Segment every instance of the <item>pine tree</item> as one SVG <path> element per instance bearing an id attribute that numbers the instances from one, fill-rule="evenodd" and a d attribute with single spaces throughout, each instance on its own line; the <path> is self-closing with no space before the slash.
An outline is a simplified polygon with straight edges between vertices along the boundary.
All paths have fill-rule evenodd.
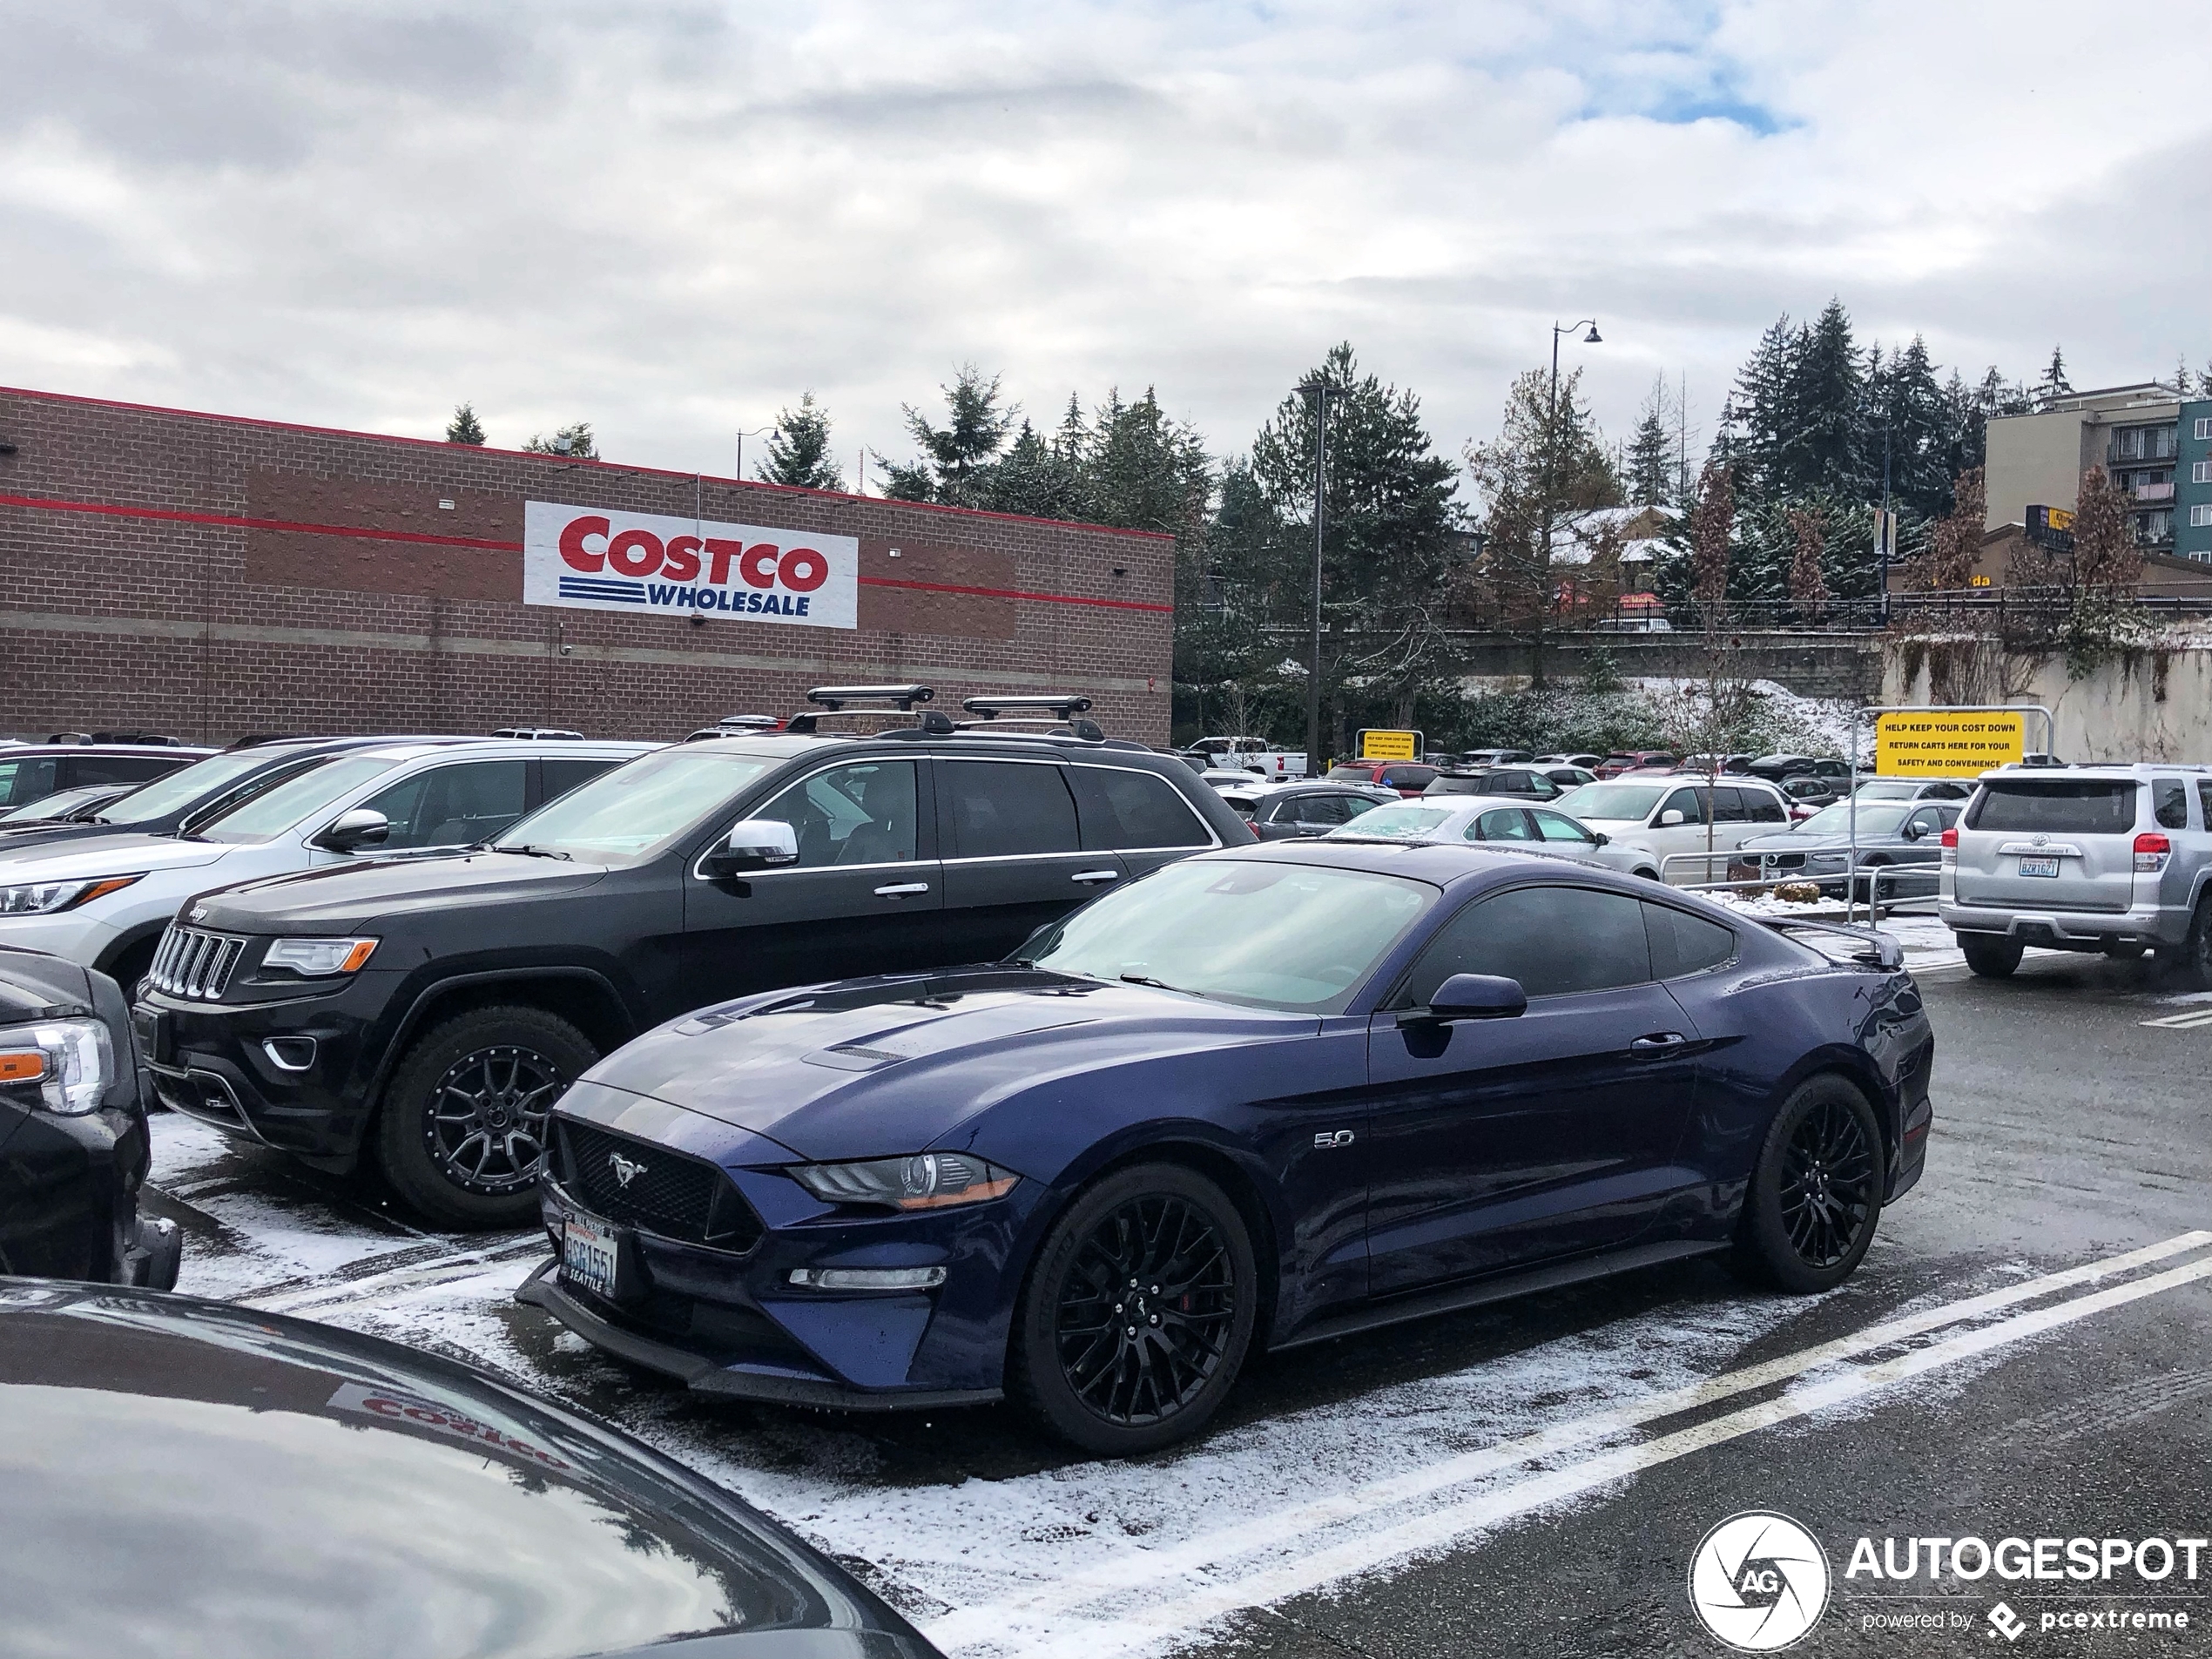
<path id="1" fill-rule="evenodd" d="M 2050 362 L 2043 378 L 2032 390 L 2031 396 L 2039 402 L 2071 395 L 2074 389 L 2067 379 L 2060 346 L 2054 346 Z"/>
<path id="2" fill-rule="evenodd" d="M 1880 500 L 1885 448 L 1892 507 L 1926 516 L 1949 509 L 1955 423 L 1944 387 L 1939 385 L 1923 339 L 1916 334 L 1909 345 L 1885 363 L 1876 362 L 1869 372 L 1868 417 L 1864 435 L 1864 494 L 1870 502 Z"/>
<path id="3" fill-rule="evenodd" d="M 892 478 L 891 495 L 897 498 L 930 500 L 961 505 L 976 505 L 976 475 L 996 457 L 1012 433 L 1020 412 L 1018 405 L 1001 406 L 1001 378 L 995 374 L 987 381 L 973 363 L 961 365 L 954 384 L 940 388 L 947 406 L 948 420 L 941 429 L 912 405 L 901 406 L 907 430 L 923 452 L 921 460 L 904 465 L 878 460 Z"/>
<path id="4" fill-rule="evenodd" d="M 590 424 L 583 421 L 558 429 L 550 441 L 535 434 L 522 448 L 527 452 L 561 455 L 574 460 L 599 460 Z"/>
<path id="5" fill-rule="evenodd" d="M 776 427 L 766 443 L 768 460 L 755 474 L 763 482 L 820 490 L 842 491 L 845 487 L 840 471 L 832 455 L 830 446 L 831 422 L 827 411 L 817 403 L 812 390 L 806 390 L 796 409 L 787 407 L 780 411 Z"/>
<path id="6" fill-rule="evenodd" d="M 1782 494 L 1794 494 L 1811 489 L 1845 489 L 1860 485 L 1865 475 L 1860 455 L 1859 430 L 1864 402 L 1864 372 L 1848 314 L 1833 297 L 1813 324 L 1800 333 L 1796 346 L 1785 407 L 1788 425 L 1780 447 Z"/>
<path id="7" fill-rule="evenodd" d="M 446 430 L 445 438 L 448 443 L 482 447 L 486 442 L 486 435 L 470 402 L 465 401 L 457 406 Z"/>
<path id="8" fill-rule="evenodd" d="M 1629 500 L 1636 505 L 1656 507 L 1669 506 L 1673 500 L 1677 448 L 1675 434 L 1668 421 L 1671 401 L 1662 374 L 1655 382 L 1642 406 L 1636 428 L 1626 452 L 1625 481 Z"/>

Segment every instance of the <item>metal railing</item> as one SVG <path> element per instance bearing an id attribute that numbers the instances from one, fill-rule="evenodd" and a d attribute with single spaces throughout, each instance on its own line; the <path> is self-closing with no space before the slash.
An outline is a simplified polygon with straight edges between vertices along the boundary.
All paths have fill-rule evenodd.
<path id="1" fill-rule="evenodd" d="M 1662 881 L 1683 891 L 1736 891 L 1770 890 L 1788 886 L 1825 887 L 1840 883 L 1845 887 L 1846 917 L 1854 914 L 1856 892 L 1865 887 L 1870 926 L 1878 927 L 1884 911 L 1894 914 L 1910 906 L 1929 906 L 1929 911 L 1916 910 L 1913 914 L 1932 914 L 1938 894 L 1892 896 L 1885 906 L 1881 890 L 1886 877 L 1892 886 L 1907 875 L 1925 876 L 1940 867 L 1873 861 L 1874 854 L 1847 859 L 1848 880 L 1844 872 L 1817 876 L 1788 873 L 1718 880 L 1709 878 L 1713 861 L 1737 864 L 1749 862 L 1738 852 L 1710 851 L 1662 855 L 1660 860 Z M 1674 880 L 1669 867 L 1690 862 L 1704 863 L 1709 879 L 1687 881 Z"/>

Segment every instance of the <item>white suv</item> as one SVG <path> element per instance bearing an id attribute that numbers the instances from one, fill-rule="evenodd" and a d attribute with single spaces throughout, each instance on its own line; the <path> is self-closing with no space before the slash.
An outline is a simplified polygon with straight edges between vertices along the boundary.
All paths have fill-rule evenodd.
<path id="1" fill-rule="evenodd" d="M 1728 775 L 1712 781 L 1700 775 L 1635 776 L 1589 783 L 1548 804 L 1607 837 L 1610 848 L 1635 851 L 1646 856 L 1634 873 L 1655 879 L 1686 881 L 1724 877 L 1728 860 L 1723 857 L 1749 838 L 1790 827 L 1787 801 L 1778 787 L 1756 778 Z M 1715 853 L 1709 879 L 1703 862 L 1662 863 L 1670 854 L 1705 854 Z M 1710 799 L 1712 822 L 1706 822 Z"/>
<path id="2" fill-rule="evenodd" d="M 466 846 L 500 833 L 536 805 L 654 745 L 638 744 L 483 741 L 429 743 L 403 741 L 333 753 L 182 836 L 119 833 L 0 853 L 0 945 L 44 950 L 112 974 L 129 993 L 147 969 L 164 927 L 188 899 L 217 888 L 375 855 Z"/>
<path id="3" fill-rule="evenodd" d="M 1938 913 L 1956 934 L 1972 971 L 1985 977 L 2006 978 L 2017 968 L 2024 946 L 2138 957 L 2148 948 L 2175 959 L 2202 984 L 2212 985 L 2212 903 L 2205 897 L 2212 856 L 2212 773 L 2201 765 L 2147 765 L 2006 768 L 1986 773 L 1956 826 L 1944 833 Z"/>

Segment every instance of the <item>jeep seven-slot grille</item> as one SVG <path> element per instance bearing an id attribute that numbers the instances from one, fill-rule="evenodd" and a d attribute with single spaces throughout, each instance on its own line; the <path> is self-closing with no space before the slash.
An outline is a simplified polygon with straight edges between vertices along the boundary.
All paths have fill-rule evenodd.
<path id="1" fill-rule="evenodd" d="M 195 1000 L 220 1000 L 248 942 L 242 938 L 172 925 L 164 933 L 147 978 L 158 989 L 173 995 Z"/>
<path id="2" fill-rule="evenodd" d="M 563 1153 L 563 1167 L 577 1197 L 594 1212 L 669 1237 L 740 1253 L 752 1248 L 764 1230 L 750 1206 L 717 1167 L 661 1146 L 563 1118 L 557 1120 Z"/>

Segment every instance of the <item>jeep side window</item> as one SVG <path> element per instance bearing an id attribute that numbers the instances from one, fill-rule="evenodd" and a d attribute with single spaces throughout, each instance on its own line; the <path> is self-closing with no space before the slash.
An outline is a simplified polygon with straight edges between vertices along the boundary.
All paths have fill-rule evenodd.
<path id="1" fill-rule="evenodd" d="M 859 763 L 831 768 L 796 784 L 767 806 L 747 816 L 785 822 L 792 826 L 799 851 L 799 867 L 907 862 L 916 858 L 918 814 L 914 763 L 905 759 Z"/>
<path id="2" fill-rule="evenodd" d="M 964 859 L 1052 854 L 1081 851 L 1075 805 L 1059 765 L 961 759 L 941 763 L 941 777 L 949 786 L 955 855 Z"/>
<path id="3" fill-rule="evenodd" d="M 2153 780 L 2154 810 L 2156 821 L 2161 827 L 2168 829 L 2184 829 L 2188 827 L 2188 815 L 2186 786 L 2182 779 L 2175 778 L 2159 778 Z"/>

